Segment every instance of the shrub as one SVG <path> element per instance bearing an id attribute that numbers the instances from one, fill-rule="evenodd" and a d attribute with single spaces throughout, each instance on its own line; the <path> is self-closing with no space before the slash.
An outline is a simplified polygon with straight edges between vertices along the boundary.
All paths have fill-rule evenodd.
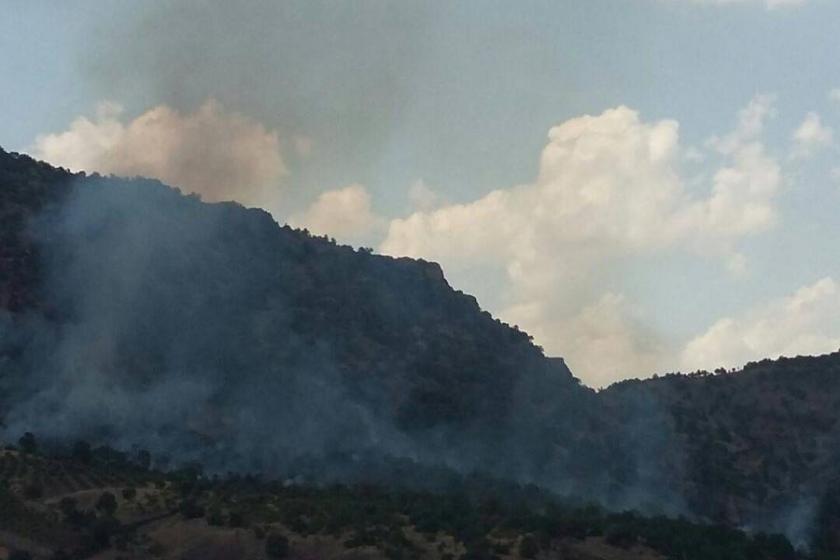
<path id="1" fill-rule="evenodd" d="M 267 536 L 265 548 L 266 553 L 270 558 L 277 559 L 282 559 L 287 557 L 289 553 L 289 543 L 287 538 L 283 535 L 279 533 L 273 532 Z"/>
<path id="2" fill-rule="evenodd" d="M 207 512 L 206 516 L 207 524 L 211 526 L 223 526 L 224 524 L 222 514 L 218 507 L 213 507 Z"/>
<path id="3" fill-rule="evenodd" d="M 191 499 L 185 499 L 180 503 L 179 510 L 182 516 L 187 519 L 193 519 L 200 518 L 205 516 L 205 512 L 204 508 Z"/>
<path id="4" fill-rule="evenodd" d="M 91 446 L 88 442 L 84 441 L 79 441 L 74 444 L 72 453 L 72 457 L 76 460 L 82 463 L 87 464 L 91 463 L 92 457 L 92 451 Z"/>
<path id="5" fill-rule="evenodd" d="M 532 535 L 525 535 L 521 540 L 519 544 L 519 555 L 524 558 L 529 559 L 535 558 L 539 552 L 539 545 L 536 538 Z"/>
<path id="6" fill-rule="evenodd" d="M 43 495 L 43 487 L 39 482 L 35 481 L 29 481 L 25 486 L 23 490 L 24 496 L 28 499 L 35 500 L 41 498 Z"/>
<path id="7" fill-rule="evenodd" d="M 244 517 L 242 513 L 238 511 L 230 511 L 228 519 L 228 523 L 229 527 L 234 528 L 239 528 L 244 527 L 245 523 Z"/>
<path id="8" fill-rule="evenodd" d="M 101 494 L 96 503 L 96 509 L 110 516 L 113 516 L 117 509 L 117 501 L 115 495 L 106 491 Z"/>
<path id="9" fill-rule="evenodd" d="M 19 447 L 23 452 L 31 454 L 37 452 L 37 442 L 34 435 L 30 432 L 26 432 L 18 441 Z"/>

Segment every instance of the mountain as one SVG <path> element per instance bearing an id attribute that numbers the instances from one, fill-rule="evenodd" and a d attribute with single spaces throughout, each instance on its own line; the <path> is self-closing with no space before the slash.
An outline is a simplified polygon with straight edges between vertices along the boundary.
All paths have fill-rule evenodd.
<path id="1" fill-rule="evenodd" d="M 824 507 L 836 508 L 830 503 L 840 481 L 840 353 L 816 357 L 783 358 L 752 363 L 738 371 L 682 375 L 672 374 L 644 381 L 626 381 L 613 385 L 598 396 L 614 410 L 620 410 L 628 400 L 649 399 L 665 411 L 677 443 L 670 451 L 677 449 L 682 456 L 683 471 L 680 494 L 686 498 L 689 511 L 732 525 L 761 527 L 787 533 L 799 542 L 807 542 Z"/>
<path id="2" fill-rule="evenodd" d="M 527 334 L 503 324 L 480 309 L 475 299 L 449 287 L 438 264 L 385 257 L 277 225 L 267 213 L 233 204 L 207 204 L 154 181 L 88 177 L 50 168 L 23 155 L 0 154 L 0 210 L 4 217 L 0 299 L 3 303 L 3 419 L 10 436 L 29 429 L 48 439 L 82 438 L 163 449 L 179 459 L 196 458 L 221 468 L 280 468 L 296 455 L 316 455 L 348 450 L 435 459 L 469 468 L 495 461 L 499 438 L 507 438 L 526 421 L 521 404 L 527 400 L 532 415 L 563 402 L 582 410 L 595 393 L 581 386 L 562 361 L 546 359 Z M 505 459 L 500 468 L 531 469 Z"/>
<path id="3" fill-rule="evenodd" d="M 372 482 L 429 491 L 441 485 L 425 468 L 467 473 L 478 471 L 506 480 L 535 484 L 559 496 L 578 496 L 613 508 L 676 515 L 738 527 L 784 533 L 798 545 L 836 542 L 840 518 L 837 505 L 840 355 L 759 362 L 736 372 L 672 374 L 644 381 L 624 381 L 598 393 L 582 385 L 559 358 L 547 358 L 526 333 L 492 318 L 472 297 L 450 287 L 437 263 L 378 255 L 277 224 L 268 213 L 231 203 L 208 204 L 155 181 L 75 174 L 0 149 L 0 438 L 13 443 L 23 432 L 34 432 L 44 446 L 61 451 L 79 440 L 122 449 L 143 448 L 152 451 L 153 467 L 164 470 L 198 462 L 210 473 L 247 472 L 315 481 Z"/>

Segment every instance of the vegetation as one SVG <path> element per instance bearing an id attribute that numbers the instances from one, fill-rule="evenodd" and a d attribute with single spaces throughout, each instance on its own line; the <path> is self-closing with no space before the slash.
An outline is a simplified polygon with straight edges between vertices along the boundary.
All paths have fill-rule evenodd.
<path id="1" fill-rule="evenodd" d="M 146 470 L 130 459 L 117 462 L 105 458 L 125 455 L 96 448 L 89 463 L 80 462 L 74 452 L 65 456 L 31 456 L 21 451 L 6 451 L 0 459 L 0 472 L 4 473 L 0 487 L 0 529 L 28 536 L 70 558 L 81 558 L 93 550 L 117 546 L 146 551 L 153 544 L 143 537 L 144 520 L 169 519 L 173 527 L 201 520 L 207 531 L 237 528 L 250 530 L 269 558 L 286 558 L 295 546 L 310 546 L 307 539 L 333 539 L 347 549 L 371 548 L 388 558 L 420 558 L 432 551 L 441 558 L 496 558 L 513 553 L 522 558 L 535 558 L 544 553 L 566 551 L 572 559 L 598 541 L 613 548 L 618 556 L 636 549 L 649 549 L 669 558 L 689 560 L 795 560 L 803 558 L 783 536 L 748 533 L 720 526 L 701 524 L 682 518 L 646 517 L 633 512 L 612 513 L 593 505 L 564 501 L 535 487 L 517 485 L 476 475 L 456 478 L 450 489 L 435 492 L 365 485 L 314 486 L 267 480 L 254 476 L 204 477 L 194 468 L 163 472 Z M 56 517 L 26 505 L 14 489 L 22 476 L 40 477 L 49 491 L 39 502 L 60 515 Z M 76 486 L 82 478 L 90 481 L 91 498 L 84 507 L 75 496 L 86 496 Z M 119 498 L 105 487 L 135 488 L 132 500 Z"/>

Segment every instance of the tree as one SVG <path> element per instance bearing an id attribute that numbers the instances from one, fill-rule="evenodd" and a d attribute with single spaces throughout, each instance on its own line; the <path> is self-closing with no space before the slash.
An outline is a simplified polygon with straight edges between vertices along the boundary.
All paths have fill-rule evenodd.
<path id="1" fill-rule="evenodd" d="M 97 501 L 96 506 L 96 510 L 103 512 L 109 516 L 113 516 L 117 509 L 117 501 L 115 495 L 107 491 L 102 493 Z"/>
<path id="2" fill-rule="evenodd" d="M 127 500 L 131 501 L 135 499 L 137 494 L 136 488 L 132 487 L 127 487 L 122 490 L 122 496 Z"/>
<path id="3" fill-rule="evenodd" d="M 59 504 L 59 509 L 65 517 L 69 518 L 77 514 L 77 503 L 75 499 L 71 497 L 65 497 L 60 500 Z"/>
<path id="4" fill-rule="evenodd" d="M 151 467 L 151 456 L 150 452 L 144 449 L 140 449 L 137 454 L 137 463 L 142 469 L 147 470 Z"/>
<path id="5" fill-rule="evenodd" d="M 24 495 L 27 499 L 36 500 L 43 496 L 43 487 L 38 480 L 32 478 L 24 487 Z"/>
<path id="6" fill-rule="evenodd" d="M 519 544 L 519 555 L 524 558 L 529 559 L 535 558 L 539 552 L 539 545 L 536 538 L 531 535 L 525 535 L 521 540 Z"/>
<path id="7" fill-rule="evenodd" d="M 242 513 L 238 511 L 230 511 L 228 519 L 228 525 L 233 528 L 239 528 L 244 526 L 245 522 L 244 517 Z"/>
<path id="8" fill-rule="evenodd" d="M 207 524 L 211 526 L 223 526 L 223 519 L 221 511 L 217 506 L 211 508 L 207 511 L 206 516 Z"/>
<path id="9" fill-rule="evenodd" d="M 78 461 L 85 464 L 89 464 L 92 459 L 92 451 L 91 446 L 88 442 L 80 440 L 75 443 L 73 448 L 72 455 L 73 458 Z"/>
<path id="10" fill-rule="evenodd" d="M 287 557 L 289 553 L 289 543 L 287 538 L 279 533 L 273 532 L 267 536 L 265 548 L 266 553 L 270 558 L 277 559 L 282 559 Z"/>
<path id="11" fill-rule="evenodd" d="M 187 498 L 181 501 L 179 508 L 181 515 L 186 519 L 197 519 L 205 516 L 205 508 L 203 507 L 192 499 Z"/>
<path id="12" fill-rule="evenodd" d="M 18 441 L 19 446 L 22 451 L 26 453 L 32 454 L 37 451 L 37 442 L 35 436 L 30 432 L 26 432 Z"/>

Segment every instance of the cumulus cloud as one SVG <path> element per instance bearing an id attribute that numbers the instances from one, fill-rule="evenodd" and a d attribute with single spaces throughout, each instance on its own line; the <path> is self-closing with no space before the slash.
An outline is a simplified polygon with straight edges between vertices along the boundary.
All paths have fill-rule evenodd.
<path id="1" fill-rule="evenodd" d="M 834 279 L 828 277 L 801 288 L 791 295 L 759 307 L 739 317 L 725 317 L 716 322 L 705 332 L 689 342 L 682 353 L 681 361 L 685 370 L 712 369 L 718 367 L 739 367 L 752 360 L 785 356 L 821 354 L 838 350 L 840 346 L 840 287 Z"/>
<path id="2" fill-rule="evenodd" d="M 806 116 L 802 123 L 793 133 L 792 138 L 794 146 L 792 156 L 796 158 L 806 158 L 815 154 L 818 150 L 832 146 L 834 139 L 834 134 L 832 128 L 823 124 L 819 115 L 814 112 L 810 112 Z"/>
<path id="3" fill-rule="evenodd" d="M 418 180 L 409 187 L 408 196 L 412 209 L 419 210 L 428 211 L 440 206 L 444 201 L 442 196 L 431 188 L 422 180 Z"/>
<path id="4" fill-rule="evenodd" d="M 776 96 L 769 94 L 760 94 L 753 97 L 745 107 L 738 112 L 736 125 L 731 132 L 721 137 L 714 136 L 706 143 L 712 148 L 724 154 L 732 154 L 761 136 L 768 120 L 776 116 Z"/>
<path id="5" fill-rule="evenodd" d="M 288 221 L 293 226 L 308 229 L 316 234 L 332 236 L 343 242 L 353 243 L 357 244 L 368 239 L 381 228 L 384 222 L 372 209 L 371 196 L 363 185 L 353 184 L 346 187 L 322 193 L 311 206 L 301 213 L 291 216 Z"/>
<path id="6" fill-rule="evenodd" d="M 707 193 L 698 196 L 690 190 L 680 168 L 684 150 L 680 147 L 677 121 L 644 122 L 636 111 L 621 106 L 598 115 L 575 118 L 552 128 L 541 156 L 537 179 L 532 183 L 494 191 L 471 203 L 450 205 L 391 221 L 381 251 L 434 259 L 457 271 L 459 267 L 497 267 L 506 273 L 508 302 L 500 315 L 532 332 L 549 352 L 565 355 L 584 379 L 598 381 L 651 372 L 640 368 L 653 367 L 659 360 L 648 332 L 640 338 L 637 322 L 629 316 L 621 294 L 599 295 L 597 285 L 600 273 L 626 256 L 648 255 L 676 249 L 719 254 L 744 266 L 734 249 L 737 240 L 772 227 L 776 214 L 774 199 L 782 181 L 780 168 L 758 139 L 766 119 L 773 114 L 771 97 L 758 97 L 741 113 L 735 132 L 713 142 L 724 162 L 707 185 Z M 571 320 L 592 334 L 573 335 L 565 328 Z M 605 339 L 614 342 L 616 350 L 606 351 Z"/>
<path id="7" fill-rule="evenodd" d="M 157 106 L 131 120 L 125 118 L 121 106 L 111 103 L 101 104 L 94 118 L 80 117 L 73 121 L 68 130 L 39 136 L 30 151 L 36 157 L 69 169 L 127 176 L 148 176 L 199 195 L 208 201 L 236 200 L 246 204 L 270 205 L 279 181 L 286 172 L 277 133 L 240 114 L 228 112 L 217 102 L 209 100 L 193 113 L 182 113 L 164 105 Z"/>
<path id="8" fill-rule="evenodd" d="M 543 302 L 532 302 L 512 306 L 504 311 L 505 319 L 516 324 L 533 326 L 534 330 L 527 331 L 538 341 L 555 339 L 562 342 L 561 349 L 564 357 L 573 367 L 576 375 L 582 376 L 588 385 L 595 388 L 601 388 L 633 374 L 651 374 L 667 366 L 668 350 L 656 334 L 646 327 L 642 311 L 621 294 L 607 292 L 575 311 L 552 320 L 552 315 L 556 310 L 547 310 Z"/>

